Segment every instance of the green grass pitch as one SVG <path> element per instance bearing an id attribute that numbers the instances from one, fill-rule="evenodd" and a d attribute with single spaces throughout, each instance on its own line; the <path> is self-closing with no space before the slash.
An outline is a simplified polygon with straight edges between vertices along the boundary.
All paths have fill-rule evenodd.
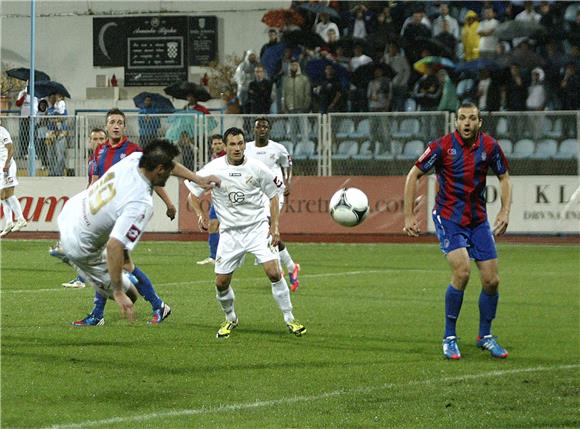
<path id="1" fill-rule="evenodd" d="M 261 267 L 253 266 L 253 257 L 235 274 L 233 283 L 240 326 L 227 341 L 214 338 L 223 315 L 214 297 L 213 268 L 194 264 L 207 254 L 206 243 L 141 242 L 133 258 L 150 277 L 162 298 L 172 307 L 173 315 L 157 328 L 146 325 L 150 305 L 141 299 L 137 302 L 138 322 L 129 327 L 120 317 L 116 303 L 108 302 L 105 326 L 94 328 L 74 328 L 69 323 L 85 315 L 92 307 L 92 289 L 66 290 L 59 285 L 72 277 L 71 269 L 48 255 L 49 241 L 4 241 L 1 245 L 1 428 L 346 428 L 425 427 L 578 427 L 580 387 L 579 306 L 580 298 L 578 247 L 499 245 L 501 296 L 494 332 L 511 354 L 506 361 L 496 361 L 473 345 L 477 334 L 479 281 L 475 266 L 466 294 L 458 329 L 463 360 L 454 363 L 442 359 L 443 296 L 451 274 L 436 245 L 350 244 L 288 244 L 292 255 L 302 265 L 301 288 L 292 295 L 296 318 L 306 325 L 309 333 L 300 338 L 288 334 Z"/>

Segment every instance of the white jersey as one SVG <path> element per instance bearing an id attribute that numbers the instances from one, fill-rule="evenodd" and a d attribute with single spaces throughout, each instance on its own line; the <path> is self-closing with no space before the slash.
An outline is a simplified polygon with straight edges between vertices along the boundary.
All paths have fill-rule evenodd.
<path id="1" fill-rule="evenodd" d="M 8 151 L 6 146 L 13 143 L 10 135 L 6 128 L 0 125 L 0 169 L 3 168 L 5 162 L 8 156 Z"/>
<path id="2" fill-rule="evenodd" d="M 282 185 L 281 180 L 275 177 L 263 163 L 255 159 L 246 156 L 242 165 L 232 165 L 227 162 L 227 157 L 223 156 L 210 162 L 196 173 L 201 176 L 215 175 L 221 179 L 221 185 L 211 190 L 212 200 L 220 225 L 220 230 L 224 231 L 233 228 L 240 228 L 256 224 L 268 220 L 264 209 L 263 195 L 270 199 L 277 195 L 279 189 Z M 193 194 L 198 197 L 203 193 L 203 189 L 192 182 L 186 181 L 186 185 Z"/>
<path id="3" fill-rule="evenodd" d="M 282 167 L 289 168 L 292 164 L 291 158 L 286 148 L 282 144 L 269 140 L 267 146 L 257 147 L 254 141 L 246 143 L 245 155 L 251 158 L 258 159 L 264 163 L 276 177 L 278 177 L 282 183 L 284 183 L 284 179 Z M 282 185 L 279 192 L 283 194 L 285 187 L 286 186 Z"/>
<path id="4" fill-rule="evenodd" d="M 71 198 L 65 205 L 58 219 L 59 229 L 62 235 L 70 236 L 74 234 L 77 242 L 69 248 L 65 248 L 66 252 L 75 255 L 90 255 L 102 251 L 110 237 L 121 241 L 127 250 L 132 250 L 140 238 L 153 213 L 153 187 L 147 178 L 140 171 L 138 165 L 142 155 L 141 151 L 131 154 L 114 165 L 98 180 L 87 189 Z"/>

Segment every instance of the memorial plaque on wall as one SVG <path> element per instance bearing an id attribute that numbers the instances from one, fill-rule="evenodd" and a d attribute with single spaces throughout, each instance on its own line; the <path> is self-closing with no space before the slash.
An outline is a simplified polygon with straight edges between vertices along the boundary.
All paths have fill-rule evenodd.
<path id="1" fill-rule="evenodd" d="M 143 17 L 127 18 L 126 45 L 125 86 L 165 86 L 180 80 L 187 80 L 188 75 L 187 52 L 187 17 L 173 16 L 155 16 L 151 17 Z"/>
<path id="2" fill-rule="evenodd" d="M 217 25 L 218 21 L 216 16 L 189 16 L 189 64 L 195 66 L 207 66 L 212 61 L 217 60 Z"/>
<path id="3" fill-rule="evenodd" d="M 93 66 L 110 67 L 125 66 L 126 46 L 124 42 L 126 38 L 125 31 L 126 18 L 107 17 L 105 18 L 93 18 Z"/>

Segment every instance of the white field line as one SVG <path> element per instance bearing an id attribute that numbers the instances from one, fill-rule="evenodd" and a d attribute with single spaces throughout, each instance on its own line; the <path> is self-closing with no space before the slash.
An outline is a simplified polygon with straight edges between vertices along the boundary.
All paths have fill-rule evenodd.
<path id="1" fill-rule="evenodd" d="M 309 396 L 298 396 L 280 399 L 223 405 L 213 406 L 205 406 L 198 408 L 186 409 L 124 417 L 116 417 L 99 420 L 91 420 L 78 423 L 64 424 L 56 424 L 43 429 L 78 429 L 97 426 L 147 421 L 156 419 L 209 414 L 241 411 L 314 401 L 354 394 L 367 394 L 377 391 L 386 390 L 398 387 L 436 384 L 472 380 L 491 377 L 502 376 L 524 373 L 553 371 L 558 370 L 571 370 L 580 368 L 580 364 L 547 367 L 543 366 L 506 370 L 498 370 L 460 376 L 416 380 L 400 383 L 386 383 L 381 385 L 331 391 Z"/>
<path id="2" fill-rule="evenodd" d="M 418 269 L 383 269 L 379 270 L 365 270 L 327 273 L 311 274 L 301 274 L 300 278 L 321 278 L 347 276 L 353 276 L 369 274 L 378 274 L 404 271 L 409 272 L 425 273 L 427 272 L 431 273 L 435 271 L 448 272 L 448 270 Z M 179 282 L 159 283 L 155 283 L 155 287 L 174 286 L 186 286 L 200 284 L 206 285 L 209 284 L 213 284 L 214 278 L 213 272 L 209 272 L 208 278 L 204 280 L 195 280 Z M 41 292 L 58 292 L 67 291 L 67 288 L 54 286 L 54 288 L 42 289 L 14 289 L 0 290 L 0 293 L 5 294 L 36 293 Z M 260 277 L 242 278 L 233 277 L 235 282 L 253 282 L 267 279 L 264 274 Z"/>

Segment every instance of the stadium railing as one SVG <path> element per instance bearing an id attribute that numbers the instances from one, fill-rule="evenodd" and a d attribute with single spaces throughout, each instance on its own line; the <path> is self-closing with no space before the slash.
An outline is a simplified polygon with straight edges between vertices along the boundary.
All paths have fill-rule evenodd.
<path id="1" fill-rule="evenodd" d="M 315 176 L 327 176 L 340 175 L 361 176 L 404 175 L 417 157 L 421 154 L 430 140 L 455 129 L 455 115 L 444 112 L 399 112 L 365 113 L 347 113 L 284 115 L 269 115 L 271 126 L 270 138 L 283 144 L 294 159 L 294 175 Z M 580 112 L 560 111 L 537 112 L 503 112 L 483 113 L 483 129 L 498 139 L 510 162 L 513 175 L 580 175 L 578 160 L 580 149 Z M 15 145 L 15 158 L 21 176 L 86 176 L 89 153 L 89 133 L 94 128 L 104 128 L 104 112 L 85 112 L 76 116 L 36 117 L 35 145 L 28 145 L 28 119 L 17 116 L 2 116 L 1 123 L 9 130 Z M 253 140 L 254 121 L 259 115 L 189 114 L 143 115 L 128 111 L 126 134 L 130 140 L 142 145 L 154 137 L 168 138 L 180 146 L 182 162 L 191 169 L 198 169 L 210 160 L 209 139 L 212 134 L 220 134 L 233 125 L 244 130 L 248 141 Z"/>

